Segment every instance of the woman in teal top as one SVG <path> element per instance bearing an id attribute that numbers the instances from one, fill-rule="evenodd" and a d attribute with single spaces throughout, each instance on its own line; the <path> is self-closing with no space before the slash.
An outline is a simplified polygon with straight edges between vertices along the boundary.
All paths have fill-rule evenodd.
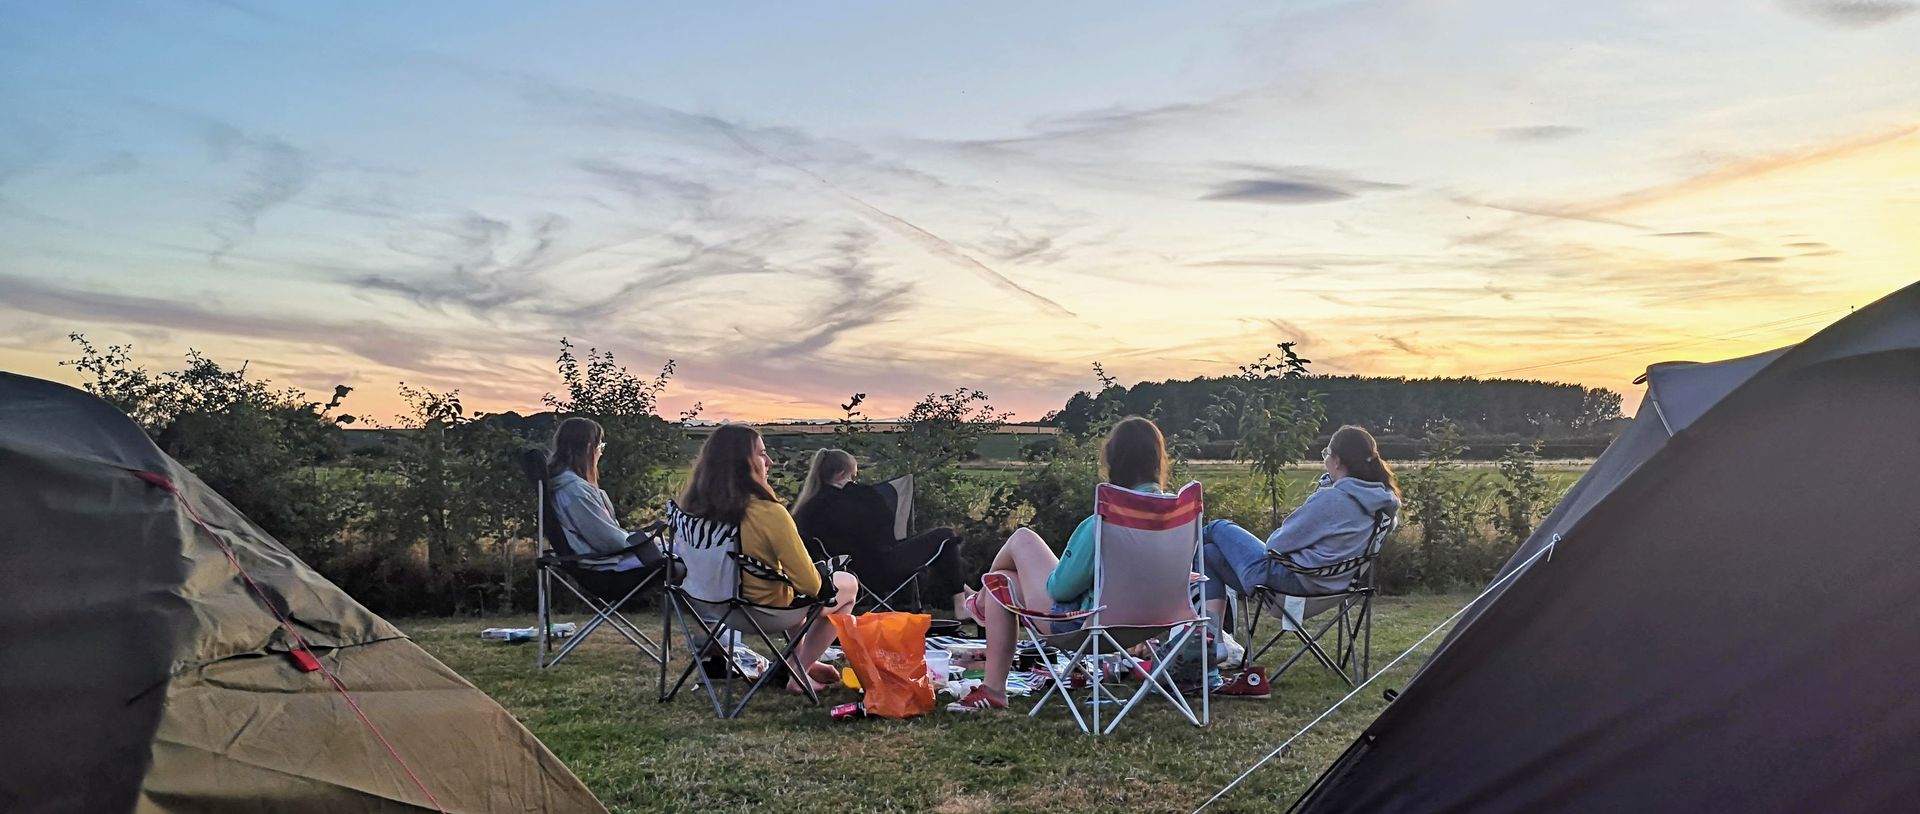
<path id="1" fill-rule="evenodd" d="M 1075 528 L 1061 556 L 1057 558 L 1044 540 L 1028 527 L 1017 529 L 997 554 L 989 570 L 1006 572 L 1012 577 L 1019 606 L 1038 607 L 1045 596 L 1057 613 L 1091 608 L 1094 576 L 1093 545 L 1096 517 L 1089 516 Z M 1102 481 L 1146 493 L 1163 493 L 1168 469 L 1164 437 L 1155 424 L 1146 418 L 1130 417 L 1116 423 L 1102 447 L 1100 456 Z M 951 711 L 967 712 L 1006 708 L 1006 683 L 1019 630 L 1012 613 L 990 598 L 975 595 L 968 598 L 967 611 L 986 628 L 987 660 L 983 684 L 947 708 Z M 1080 622 L 1055 622 L 1055 632 L 1066 632 Z"/>

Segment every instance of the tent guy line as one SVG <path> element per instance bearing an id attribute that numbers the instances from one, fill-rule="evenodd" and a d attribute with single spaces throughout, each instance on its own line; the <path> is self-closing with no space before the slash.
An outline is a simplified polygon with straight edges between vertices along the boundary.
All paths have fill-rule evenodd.
<path id="1" fill-rule="evenodd" d="M 1556 534 L 1547 545 L 1536 552 L 1518 567 L 1490 585 L 1479 595 L 1462 606 L 1446 619 L 1337 701 L 1293 735 L 1247 769 L 1195 809 L 1191 814 L 1198 814 L 1226 795 L 1256 771 L 1276 757 L 1290 745 L 1323 721 L 1432 638 L 1461 617 L 1466 611 L 1516 577 L 1530 570 L 1531 566 L 1543 556 L 1551 561 L 1551 553 L 1561 540 L 1561 535 Z"/>

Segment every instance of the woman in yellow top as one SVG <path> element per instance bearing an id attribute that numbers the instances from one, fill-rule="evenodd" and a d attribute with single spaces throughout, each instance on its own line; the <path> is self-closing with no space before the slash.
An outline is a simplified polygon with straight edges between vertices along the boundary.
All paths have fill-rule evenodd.
<path id="1" fill-rule="evenodd" d="M 717 428 L 701 447 L 688 482 L 677 503 L 686 514 L 741 527 L 740 552 L 770 565 L 793 583 L 789 584 L 741 574 L 740 596 L 748 602 L 775 608 L 794 605 L 798 595 L 821 596 L 830 600 L 828 613 L 851 613 L 859 584 L 850 573 L 837 572 L 831 575 L 831 590 L 823 595 L 823 578 L 809 557 L 792 518 L 767 481 L 771 462 L 759 433 L 746 425 L 725 425 Z M 823 619 L 804 634 L 789 666 L 794 675 L 807 674 L 820 690 L 837 677 L 837 670 L 817 660 L 835 638 L 835 628 Z M 790 681 L 788 690 L 798 693 L 801 686 Z"/>

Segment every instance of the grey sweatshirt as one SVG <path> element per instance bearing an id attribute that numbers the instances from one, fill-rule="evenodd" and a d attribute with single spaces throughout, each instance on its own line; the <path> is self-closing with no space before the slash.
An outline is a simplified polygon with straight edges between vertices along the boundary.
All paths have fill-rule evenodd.
<path id="1" fill-rule="evenodd" d="M 548 480 L 557 517 L 551 519 L 559 522 L 569 542 L 581 552 L 604 552 L 610 554 L 630 547 L 629 532 L 615 520 L 613 507 L 606 493 L 574 472 L 566 471 Z M 637 557 L 628 556 L 583 560 L 583 565 L 600 570 L 625 570 L 639 565 Z"/>
<path id="2" fill-rule="evenodd" d="M 1373 530 L 1374 515 L 1383 509 L 1393 516 L 1397 527 L 1401 499 L 1382 484 L 1348 476 L 1317 490 L 1268 537 L 1267 546 L 1272 551 L 1290 554 L 1293 561 L 1304 567 L 1323 566 L 1360 556 Z M 1329 592 L 1344 589 L 1351 580 L 1351 573 L 1331 578 L 1302 577 L 1303 582 Z"/>

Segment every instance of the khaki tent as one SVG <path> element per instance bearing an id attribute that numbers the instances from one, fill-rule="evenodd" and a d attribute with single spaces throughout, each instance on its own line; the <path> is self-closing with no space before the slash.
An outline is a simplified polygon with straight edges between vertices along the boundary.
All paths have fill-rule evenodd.
<path id="1" fill-rule="evenodd" d="M 0 372 L 0 649 L 0 812 L 605 812 L 596 799 L 561 762 L 499 705 L 304 564 L 153 444 L 140 429 L 108 404 L 67 386 Z"/>
<path id="2" fill-rule="evenodd" d="M 1419 673 L 1294 807 L 1299 812 L 1871 812 L 1913 810 L 1920 797 L 1920 624 L 1914 608 L 1920 582 L 1920 283 L 1871 304 L 1793 348 L 1717 363 L 1655 365 L 1637 418 L 1507 566 L 1508 581 L 1471 608 Z"/>

